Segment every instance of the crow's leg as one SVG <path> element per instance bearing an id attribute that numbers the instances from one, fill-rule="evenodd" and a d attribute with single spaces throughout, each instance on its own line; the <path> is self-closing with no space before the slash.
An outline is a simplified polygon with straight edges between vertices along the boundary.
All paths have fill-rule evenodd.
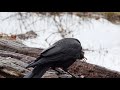
<path id="1" fill-rule="evenodd" d="M 81 77 L 71 74 L 66 68 L 64 69 L 62 69 L 73 77 L 71 78 L 79 78 Z"/>
<path id="2" fill-rule="evenodd" d="M 68 74 L 72 76 L 72 78 L 78 78 L 78 76 L 73 75 L 68 71 L 66 70 L 68 69 L 64 69 L 64 70 L 60 68 L 55 68 L 54 70 L 58 72 L 58 74 Z"/>
<path id="3" fill-rule="evenodd" d="M 58 68 L 53 69 L 59 73 L 57 74 L 68 74 L 63 70 L 64 69 Z"/>

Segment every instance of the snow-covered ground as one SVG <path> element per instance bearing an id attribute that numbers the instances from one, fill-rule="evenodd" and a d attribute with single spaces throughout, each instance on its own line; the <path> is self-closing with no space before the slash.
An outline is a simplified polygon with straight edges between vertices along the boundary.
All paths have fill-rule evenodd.
<path id="1" fill-rule="evenodd" d="M 63 28 L 73 32 L 65 37 L 72 37 L 76 38 L 80 40 L 82 45 L 84 49 L 88 49 L 91 51 L 85 51 L 85 55 L 88 60 L 87 61 L 87 62 L 99 65 L 113 70 L 120 71 L 120 25 L 116 25 L 104 19 L 94 20 L 96 19 L 86 20 L 82 21 L 82 19 L 76 16 L 63 15 L 63 23 L 62 21 Z M 34 27 L 36 28 L 32 29 L 39 35 L 37 38 L 23 41 L 24 44 L 31 47 L 38 47 L 45 48 L 49 47 L 49 44 L 51 44 L 60 39 L 62 39 L 61 38 L 60 34 L 56 33 L 57 31 L 57 29 L 51 18 L 47 18 L 45 21 L 45 19 L 40 20 Z M 16 19 L 14 18 L 6 21 L 1 21 L 0 22 L 0 32 L 3 32 L 8 34 L 15 33 L 26 32 L 26 30 L 22 29 L 22 32 L 18 27 L 19 23 L 16 23 Z M 3 13 L 0 19 L 1 20 L 4 16 L 5 13 Z M 57 20 L 59 21 L 60 20 L 56 18 L 56 20 Z M 47 41 L 46 43 L 46 38 L 48 38 Z M 52 34 L 53 33 L 55 34 Z"/>

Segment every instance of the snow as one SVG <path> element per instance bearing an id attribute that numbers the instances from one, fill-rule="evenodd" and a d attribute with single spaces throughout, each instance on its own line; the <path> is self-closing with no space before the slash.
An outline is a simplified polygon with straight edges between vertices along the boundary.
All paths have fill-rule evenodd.
<path id="1" fill-rule="evenodd" d="M 75 16 L 63 15 L 61 18 L 63 19 L 62 24 L 64 29 L 66 29 L 73 32 L 66 36 L 67 37 L 72 37 L 76 38 L 80 40 L 82 45 L 84 49 L 88 49 L 91 51 L 85 51 L 85 56 L 88 60 L 86 61 L 93 64 L 96 64 L 113 70 L 120 71 L 120 25 L 116 25 L 102 18 L 101 18 L 98 20 L 93 19 L 89 20 L 86 20 L 82 21 L 82 19 Z M 33 30 L 39 35 L 38 37 L 34 39 L 29 39 L 21 42 L 30 47 L 35 47 L 46 48 L 50 45 L 57 41 L 61 39 L 61 37 L 59 33 L 55 33 L 57 32 L 57 29 L 51 18 L 46 18 L 46 20 L 41 19 L 35 26 L 34 24 L 34 28 Z M 16 33 L 26 32 L 25 28 L 21 31 L 18 27 L 19 23 L 16 23 L 16 19 L 14 17 L 13 20 L 1 21 L 0 26 L 0 32 L 7 33 L 7 34 Z M 3 15 L 1 13 L 0 15 L 1 16 L 0 21 L 2 17 L 3 19 L 4 14 L 6 15 L 4 12 Z M 60 19 L 56 18 L 57 21 L 60 21 L 58 20 Z M 52 34 L 53 33 L 55 34 Z M 49 39 L 46 39 L 47 38 Z"/>

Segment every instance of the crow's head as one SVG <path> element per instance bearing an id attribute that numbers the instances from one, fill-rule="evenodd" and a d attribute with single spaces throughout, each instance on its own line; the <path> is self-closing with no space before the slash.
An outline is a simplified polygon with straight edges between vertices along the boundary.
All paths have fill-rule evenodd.
<path id="1" fill-rule="evenodd" d="M 83 49 L 82 49 L 79 54 L 79 58 L 77 59 L 79 59 L 82 60 L 80 59 L 86 60 L 88 59 L 84 56 L 84 52 Z"/>
<path id="2" fill-rule="evenodd" d="M 84 52 L 82 50 L 80 53 L 80 58 L 78 59 L 83 59 L 84 57 Z"/>

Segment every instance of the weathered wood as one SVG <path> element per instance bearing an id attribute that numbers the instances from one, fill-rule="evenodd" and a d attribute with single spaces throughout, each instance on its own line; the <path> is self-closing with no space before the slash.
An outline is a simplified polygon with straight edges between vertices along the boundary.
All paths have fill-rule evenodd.
<path id="1" fill-rule="evenodd" d="M 86 62 L 78 61 L 80 60 L 76 61 L 70 68 L 69 66 L 69 71 L 74 74 L 80 76 L 84 77 L 85 78 L 120 78 L 120 72 L 108 69 L 107 68 L 92 64 Z"/>
<path id="2" fill-rule="evenodd" d="M 10 57 L 16 59 L 17 59 L 26 63 L 29 63 L 35 60 L 37 58 L 26 55 L 22 54 L 9 51 L 0 50 L 0 56 L 3 57 Z"/>
<path id="3" fill-rule="evenodd" d="M 35 48 L 31 48 L 26 46 L 20 42 L 11 40 L 8 40 L 0 39 L 0 50 L 9 51 L 23 54 L 30 56 L 36 57 L 39 56 L 40 52 L 44 49 Z"/>
<path id="4" fill-rule="evenodd" d="M 9 57 L 0 57 L 0 71 L 8 74 L 14 76 L 19 77 L 24 75 L 24 74 L 29 72 L 29 70 L 25 68 L 28 64 L 21 61 L 20 60 Z"/>

